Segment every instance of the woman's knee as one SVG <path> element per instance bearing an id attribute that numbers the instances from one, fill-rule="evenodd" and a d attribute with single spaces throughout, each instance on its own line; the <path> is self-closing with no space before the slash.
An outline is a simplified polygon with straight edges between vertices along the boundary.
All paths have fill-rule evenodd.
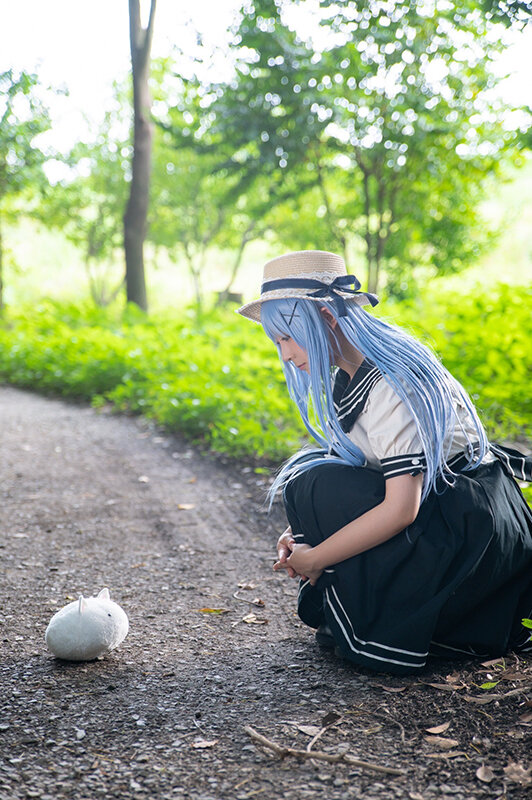
<path id="1" fill-rule="evenodd" d="M 385 489 L 383 476 L 380 472 L 362 467 L 352 467 L 341 465 L 319 465 L 299 475 L 288 484 L 285 491 L 285 503 L 301 517 L 306 516 L 311 508 L 321 519 L 325 514 L 335 518 L 339 513 L 353 519 L 381 502 L 384 498 Z"/>

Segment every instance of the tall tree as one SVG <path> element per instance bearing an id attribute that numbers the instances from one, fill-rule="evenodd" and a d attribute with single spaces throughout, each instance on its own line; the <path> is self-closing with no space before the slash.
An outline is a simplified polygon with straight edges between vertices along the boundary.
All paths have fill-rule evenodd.
<path id="1" fill-rule="evenodd" d="M 219 137 L 213 127 L 210 108 L 214 97 L 196 78 L 186 79 L 174 72 L 175 67 L 165 61 L 154 62 L 152 85 L 155 102 L 154 116 L 157 122 L 154 140 L 154 167 L 152 185 L 153 212 L 149 216 L 148 238 L 152 243 L 169 251 L 172 257 L 182 255 L 192 282 L 197 313 L 201 315 L 206 292 L 217 293 L 220 303 L 228 297 L 242 261 L 242 255 L 249 242 L 263 234 L 267 226 L 263 214 L 255 214 L 257 204 L 266 205 L 268 190 L 256 181 L 244 183 L 233 169 L 229 170 L 223 165 L 230 165 L 235 144 Z M 215 277 L 215 285 L 208 287 L 204 277 L 213 261 L 212 254 L 214 249 L 232 251 L 233 259 L 225 285 L 221 282 L 225 277 L 218 273 Z"/>
<path id="2" fill-rule="evenodd" d="M 323 53 L 321 58 L 324 92 L 323 113 L 329 113 L 331 124 L 327 132 L 332 146 L 343 156 L 346 170 L 357 189 L 353 194 L 351 230 L 362 234 L 365 243 L 369 289 L 376 292 L 386 267 L 387 286 L 395 295 L 412 289 L 416 275 L 430 267 L 440 273 L 458 270 L 471 261 L 488 239 L 479 222 L 479 206 L 489 180 L 499 175 L 508 156 L 518 153 L 517 135 L 504 130 L 504 109 L 498 100 L 490 99 L 488 91 L 496 82 L 490 66 L 502 43 L 490 36 L 490 25 L 471 1 L 449 2 L 431 11 L 425 0 L 397 0 L 392 7 L 381 0 L 365 0 L 356 4 L 341 0 L 333 4 L 322 0 L 322 8 L 329 9 L 327 23 L 340 42 Z"/>
<path id="3" fill-rule="evenodd" d="M 529 0 L 479 0 L 480 6 L 487 14 L 489 18 L 499 21 L 508 26 L 514 25 L 519 28 L 522 28 L 529 23 L 532 17 L 532 2 Z"/>
<path id="4" fill-rule="evenodd" d="M 369 288 L 374 291 L 382 284 L 385 270 L 388 288 L 396 294 L 409 289 L 423 270 L 442 271 L 464 267 L 477 253 L 483 237 L 477 209 L 488 180 L 498 174 L 508 155 L 518 153 L 517 135 L 504 128 L 505 107 L 486 92 L 496 84 L 489 64 L 501 46 L 474 0 L 433 5 L 425 0 L 358 0 L 321 0 L 323 35 L 319 46 L 298 41 L 282 12 L 295 4 L 289 0 L 257 0 L 244 8 L 235 40 L 237 76 L 211 108 L 219 134 L 234 144 L 231 169 L 249 181 L 266 174 L 274 185 L 274 176 L 283 172 L 282 191 L 299 175 L 300 197 L 313 204 L 320 223 L 315 230 L 326 244 L 331 238 L 345 251 L 355 252 L 364 247 Z M 301 221 L 303 242 L 308 242 L 308 204 L 302 217 L 295 203 L 290 239 L 293 244 Z"/>
<path id="5" fill-rule="evenodd" d="M 129 0 L 129 18 L 133 92 L 133 148 L 130 193 L 124 217 L 124 241 L 126 265 L 126 285 L 128 301 L 135 303 L 143 310 L 147 310 L 147 299 L 144 268 L 144 257 L 143 248 L 146 235 L 150 185 L 152 139 L 151 102 L 148 82 L 149 76 L 150 56 L 156 5 L 156 0 L 151 0 L 149 18 L 147 27 L 143 29 L 141 21 L 140 0 Z"/>
<path id="6" fill-rule="evenodd" d="M 0 310 L 3 305 L 3 258 L 4 254 L 2 224 L 11 215 L 16 216 L 16 210 L 13 206 L 14 199 L 24 193 L 29 194 L 46 181 L 42 166 L 49 156 L 35 143 L 36 137 L 51 127 L 48 110 L 40 97 L 37 75 L 24 72 L 17 74 L 12 70 L 0 74 Z"/>
<path id="7" fill-rule="evenodd" d="M 67 239 L 78 247 L 82 255 L 92 298 L 97 305 L 107 305 L 123 287 L 124 281 L 123 270 L 118 267 L 123 240 L 123 218 L 127 195 L 127 184 L 124 177 L 128 174 L 131 147 L 126 140 L 126 132 L 117 136 L 123 126 L 123 109 L 131 102 L 117 88 L 117 105 L 105 114 L 102 124 L 92 142 L 81 142 L 74 146 L 66 160 L 73 172 L 66 179 L 58 182 L 46 190 L 38 215 L 43 225 L 60 229 Z"/>

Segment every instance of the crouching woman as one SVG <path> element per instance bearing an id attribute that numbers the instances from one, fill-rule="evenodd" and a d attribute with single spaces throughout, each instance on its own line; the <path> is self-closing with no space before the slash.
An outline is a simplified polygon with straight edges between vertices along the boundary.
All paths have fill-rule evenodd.
<path id="1" fill-rule="evenodd" d="M 489 657 L 530 649 L 529 635 L 520 620 L 532 613 L 532 514 L 514 478 L 531 480 L 532 461 L 515 452 L 489 443 L 474 406 L 464 390 L 429 349 L 403 330 L 385 323 L 362 308 L 378 303 L 376 296 L 360 291 L 358 280 L 347 274 L 341 257 L 321 251 L 302 251 L 282 256 L 266 264 L 260 299 L 238 309 L 245 316 L 261 324 L 280 352 L 289 391 L 306 426 L 321 448 L 296 454 L 281 470 L 271 491 L 283 490 L 289 527 L 278 541 L 278 560 L 274 568 L 300 578 L 298 613 L 303 622 L 316 629 L 318 643 L 337 648 L 344 657 L 366 668 L 402 674 L 421 670 L 430 654 Z"/>

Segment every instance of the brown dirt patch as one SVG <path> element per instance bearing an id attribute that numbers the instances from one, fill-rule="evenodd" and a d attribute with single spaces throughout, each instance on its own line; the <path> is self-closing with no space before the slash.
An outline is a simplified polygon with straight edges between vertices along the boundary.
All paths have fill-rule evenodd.
<path id="1" fill-rule="evenodd" d="M 320 649 L 294 614 L 296 584 L 272 572 L 275 539 L 285 523 L 279 505 L 269 518 L 262 507 L 265 480 L 246 465 L 229 465 L 202 455 L 140 420 L 123 418 L 5 388 L 0 391 L 2 426 L 0 557 L 2 564 L 0 649 L 0 798 L 189 798 L 195 800 L 261 798 L 412 798 L 525 798 L 530 793 L 530 733 L 532 725 L 532 662 L 515 656 L 487 667 L 475 662 L 434 662 L 419 676 L 400 679 L 360 671 Z M 130 616 L 130 632 L 124 643 L 105 659 L 80 665 L 57 662 L 46 650 L 42 636 L 52 614 L 80 592 L 94 594 L 105 585 Z M 348 752 L 359 759 L 404 770 L 397 778 L 342 764 L 282 758 L 255 745 L 243 728 L 250 726 L 278 744 L 303 749 L 321 732 L 312 747 L 329 753 Z M 485 682 L 497 683 L 492 689 L 479 688 Z"/>

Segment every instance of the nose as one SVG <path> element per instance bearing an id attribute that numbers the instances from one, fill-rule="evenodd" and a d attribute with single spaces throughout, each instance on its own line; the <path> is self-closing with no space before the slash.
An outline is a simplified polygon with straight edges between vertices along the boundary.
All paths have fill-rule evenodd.
<path id="1" fill-rule="evenodd" d="M 282 360 L 286 362 L 291 360 L 291 353 L 290 340 L 281 340 L 279 344 Z"/>

